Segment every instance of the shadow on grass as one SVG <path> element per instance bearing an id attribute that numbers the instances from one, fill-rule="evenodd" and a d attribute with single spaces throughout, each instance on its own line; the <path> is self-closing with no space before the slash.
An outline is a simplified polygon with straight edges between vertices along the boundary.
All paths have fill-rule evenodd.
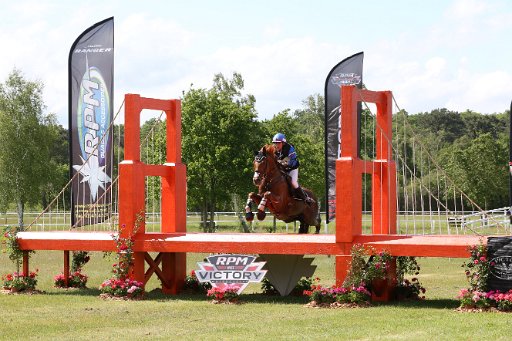
<path id="1" fill-rule="evenodd" d="M 416 301 L 401 301 L 379 302 L 373 302 L 371 306 L 378 307 L 384 307 L 430 309 L 456 309 L 461 303 L 455 299 L 442 299 L 438 298 Z M 244 294 L 240 296 L 239 301 L 243 303 L 266 304 L 270 303 L 277 304 L 303 305 L 309 302 L 308 297 L 288 296 L 266 295 L 259 293 L 253 293 L 249 294 Z M 165 302 L 180 301 L 189 301 L 193 302 L 208 301 L 205 293 L 184 293 L 177 295 L 169 295 L 162 293 L 161 289 L 155 289 L 146 293 L 144 297 L 145 301 Z M 99 289 L 88 288 L 84 289 L 55 289 L 44 294 L 54 296 L 98 296 L 102 293 Z"/>
<path id="2" fill-rule="evenodd" d="M 388 306 L 409 308 L 430 309 L 455 309 L 460 306 L 460 301 L 453 299 L 426 299 L 428 300 L 410 301 L 401 301 L 379 302 L 375 302 L 371 304 L 374 306 Z"/>
<path id="3" fill-rule="evenodd" d="M 255 293 L 251 294 L 242 294 L 239 299 L 240 302 L 245 303 L 258 303 L 265 304 L 269 303 L 290 304 L 304 304 L 308 302 L 308 298 L 304 297 L 288 296 L 284 297 L 278 296 L 266 295 L 259 293 Z M 171 295 L 163 294 L 160 289 L 155 289 L 145 294 L 145 300 L 151 300 L 164 302 L 165 301 L 209 301 L 205 293 L 184 293 L 177 295 Z"/>
<path id="4" fill-rule="evenodd" d="M 66 288 L 58 289 L 60 288 L 56 288 L 51 291 L 46 291 L 45 293 L 46 295 L 55 296 L 99 296 L 101 292 L 100 291 L 99 289 L 92 288 L 88 288 L 80 289 L 72 288 L 64 289 Z"/>

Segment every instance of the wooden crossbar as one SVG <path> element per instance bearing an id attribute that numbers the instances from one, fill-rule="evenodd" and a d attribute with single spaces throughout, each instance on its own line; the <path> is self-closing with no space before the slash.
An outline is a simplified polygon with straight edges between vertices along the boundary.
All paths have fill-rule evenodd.
<path id="1" fill-rule="evenodd" d="M 159 252 L 178 253 L 182 252 L 205 253 L 236 253 L 259 254 L 308 254 L 331 255 L 349 255 L 352 243 L 337 243 L 335 235 L 331 234 L 323 235 L 262 234 L 254 233 L 249 234 L 235 233 L 229 234 L 219 233 L 144 233 L 136 236 L 134 252 Z M 386 250 L 395 256 L 448 257 L 460 258 L 469 257 L 468 247 L 486 241 L 486 237 L 481 237 L 469 235 L 438 235 L 432 236 L 408 235 L 360 235 L 354 237 L 353 243 L 370 245 L 379 250 Z M 115 251 L 115 246 L 111 234 L 97 232 L 93 233 L 81 232 L 20 232 L 19 237 L 20 247 L 25 250 L 72 250 Z M 157 266 L 158 262 L 155 258 L 154 265 L 145 258 L 150 267 Z"/>

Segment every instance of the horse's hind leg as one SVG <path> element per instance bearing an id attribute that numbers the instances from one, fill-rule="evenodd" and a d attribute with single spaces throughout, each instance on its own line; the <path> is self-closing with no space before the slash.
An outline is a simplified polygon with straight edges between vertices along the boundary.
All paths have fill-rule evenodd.
<path id="1" fill-rule="evenodd" d="M 300 227 L 298 233 L 301 234 L 307 234 L 309 231 L 309 225 L 306 223 L 302 221 L 300 221 Z"/>
<path id="2" fill-rule="evenodd" d="M 320 232 L 320 224 L 319 224 L 315 226 L 315 234 L 319 234 Z"/>

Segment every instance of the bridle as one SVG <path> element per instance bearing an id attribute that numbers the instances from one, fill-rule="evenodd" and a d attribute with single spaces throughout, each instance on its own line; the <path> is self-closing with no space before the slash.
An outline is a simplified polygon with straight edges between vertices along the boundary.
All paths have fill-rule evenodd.
<path id="1" fill-rule="evenodd" d="M 265 191 L 271 190 L 270 189 L 273 183 L 277 183 L 279 181 L 275 181 L 273 180 L 278 180 L 282 178 L 282 177 L 279 171 L 277 178 L 276 176 L 275 176 L 268 181 L 266 181 L 269 172 L 268 171 L 269 166 L 267 156 L 260 152 L 254 158 L 255 162 L 256 162 L 260 164 L 264 162 L 265 162 L 265 166 L 263 171 L 254 171 L 265 185 L 264 186 Z"/>

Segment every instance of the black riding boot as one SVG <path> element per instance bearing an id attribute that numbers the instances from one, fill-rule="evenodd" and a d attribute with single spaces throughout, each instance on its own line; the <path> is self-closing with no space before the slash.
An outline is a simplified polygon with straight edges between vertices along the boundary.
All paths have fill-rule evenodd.
<path id="1" fill-rule="evenodd" d="M 310 204 L 314 202 L 314 200 L 308 196 L 308 195 L 304 190 L 303 188 L 299 186 L 299 187 L 295 189 L 296 196 L 300 199 L 302 199 L 305 203 Z"/>

